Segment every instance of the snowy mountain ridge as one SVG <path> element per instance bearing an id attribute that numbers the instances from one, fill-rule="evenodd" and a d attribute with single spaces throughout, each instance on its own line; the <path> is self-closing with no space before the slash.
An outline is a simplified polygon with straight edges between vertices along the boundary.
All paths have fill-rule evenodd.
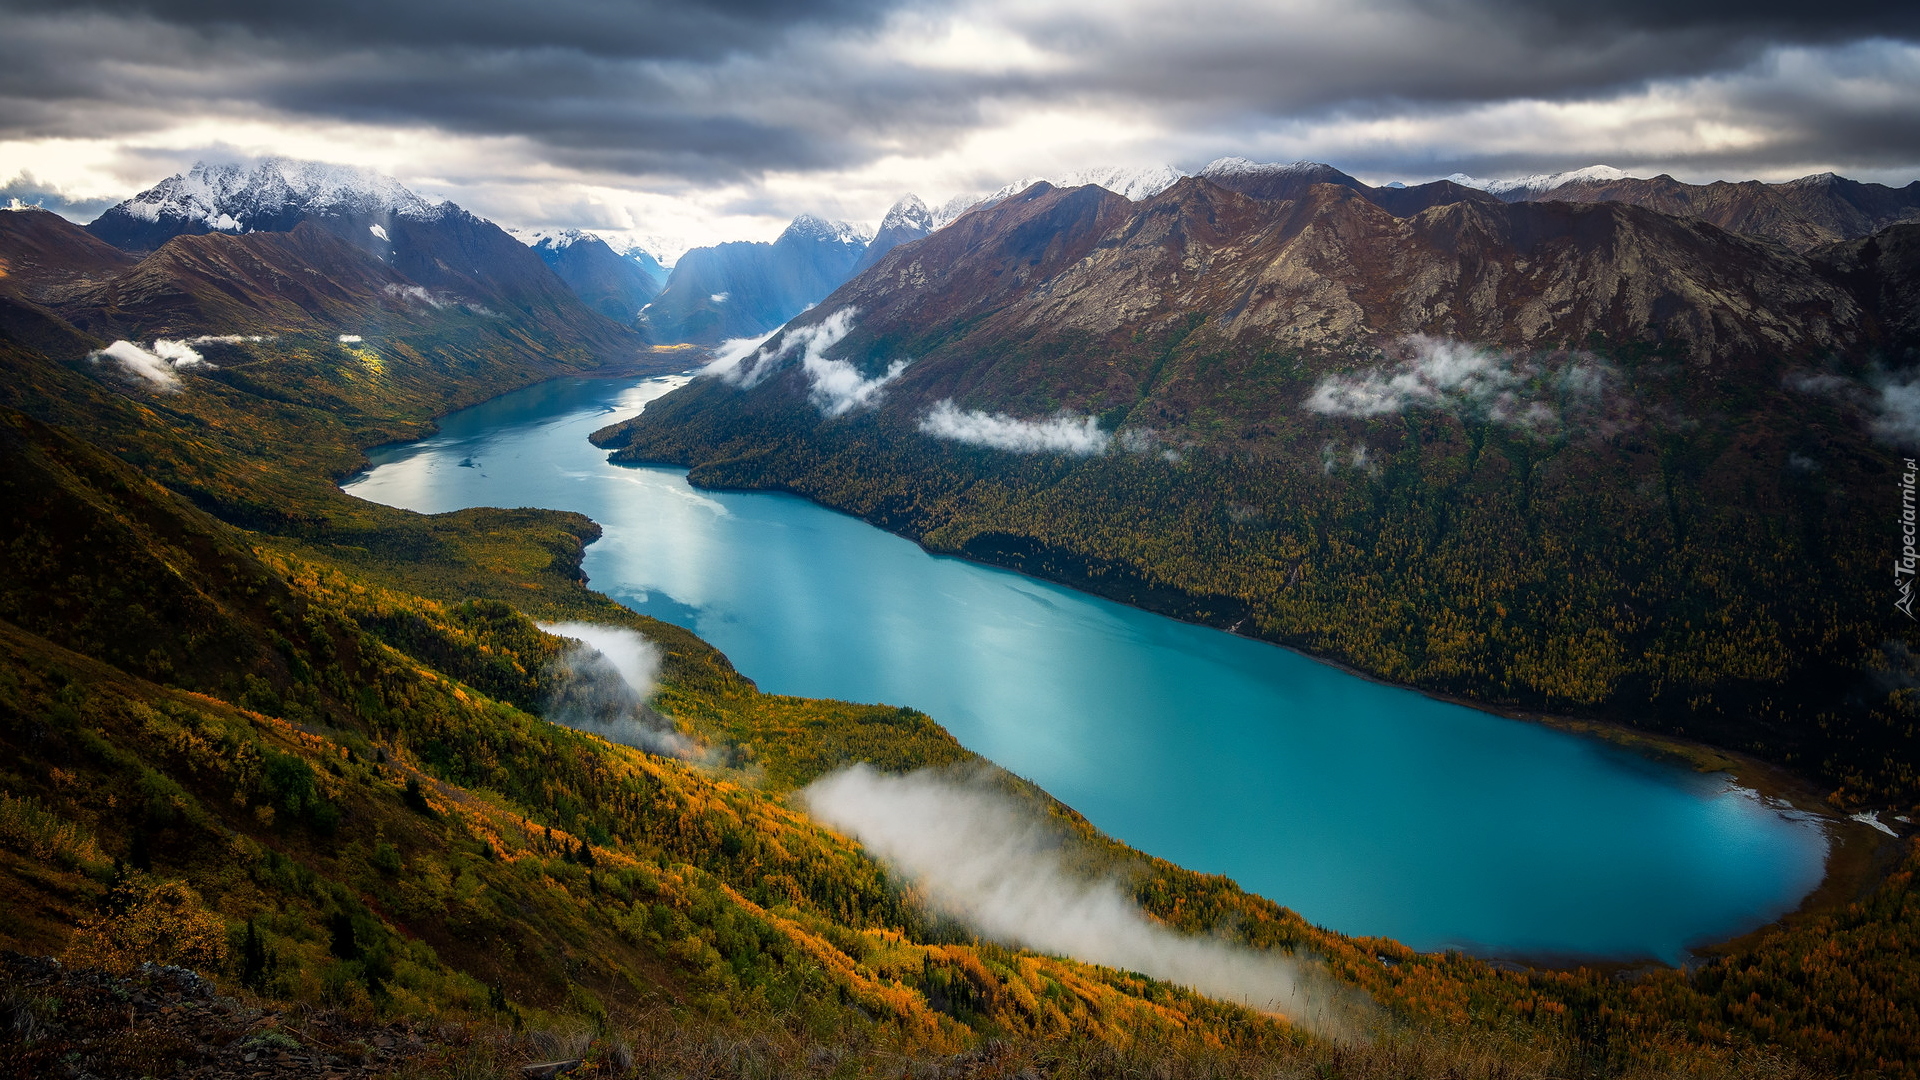
<path id="1" fill-rule="evenodd" d="M 1535 174 L 1518 178 L 1498 179 L 1475 178 L 1462 173 L 1451 174 L 1443 179 L 1461 186 L 1481 190 L 1510 201 L 1533 198 L 1571 183 L 1594 181 L 1609 181 L 1632 178 L 1627 171 L 1604 165 L 1593 165 L 1578 169 L 1546 174 Z"/>
<path id="2" fill-rule="evenodd" d="M 843 221 L 831 220 L 809 213 L 802 213 L 794 218 L 782 235 L 803 239 L 842 244 L 867 244 L 874 235 L 863 228 Z"/>
<path id="3" fill-rule="evenodd" d="M 151 224 L 167 219 L 200 222 L 216 232 L 247 232 L 255 220 L 279 218 L 291 214 L 379 217 L 394 216 L 431 220 L 445 213 L 452 204 L 425 200 L 391 178 L 363 168 L 269 157 L 252 166 L 198 162 L 184 175 L 176 174 L 108 210 Z"/>

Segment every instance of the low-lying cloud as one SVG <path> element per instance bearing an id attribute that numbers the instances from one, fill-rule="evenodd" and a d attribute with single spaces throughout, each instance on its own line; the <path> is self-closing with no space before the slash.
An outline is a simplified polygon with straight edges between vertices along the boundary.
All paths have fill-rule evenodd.
<path id="1" fill-rule="evenodd" d="M 1869 433 L 1877 441 L 1907 451 L 1920 450 L 1920 368 L 1892 372 L 1876 367 L 1858 379 L 1834 372 L 1794 371 L 1783 377 L 1783 385 L 1788 389 L 1811 396 L 1833 398 L 1852 407 L 1865 417 Z"/>
<path id="2" fill-rule="evenodd" d="M 1543 360 L 1447 339 L 1413 336 L 1402 342 L 1403 356 L 1386 365 L 1352 374 L 1324 376 L 1301 406 L 1322 415 L 1363 418 L 1401 413 L 1416 408 L 1439 409 L 1467 419 L 1489 421 L 1538 433 L 1558 432 L 1573 412 L 1600 403 L 1608 369 L 1596 359 L 1575 353 Z"/>
<path id="3" fill-rule="evenodd" d="M 623 627 L 577 622 L 538 624 L 543 632 L 574 640 L 543 673 L 547 688 L 546 719 L 653 753 L 689 759 L 698 756 L 699 748 L 674 728 L 672 722 L 646 705 L 654 691 L 661 662 L 660 648 L 636 631 Z"/>
<path id="4" fill-rule="evenodd" d="M 1920 448 L 1920 369 L 1895 377 L 1888 377 L 1879 382 L 1870 429 L 1875 437 L 1894 446 L 1907 449 Z"/>
<path id="5" fill-rule="evenodd" d="M 384 291 L 389 297 L 406 302 L 441 310 L 450 305 L 452 301 L 418 285 L 407 285 L 389 284 L 384 287 Z"/>
<path id="6" fill-rule="evenodd" d="M 758 337 L 747 337 L 724 340 L 715 348 L 712 359 L 701 369 L 700 375 L 719 378 L 733 385 L 749 388 L 761 381 L 770 370 L 776 355 L 764 353 L 762 348 L 780 331 L 776 329 Z"/>
<path id="7" fill-rule="evenodd" d="M 1063 453 L 1080 456 L 1088 456 L 1104 452 L 1112 442 L 1112 435 L 1102 430 L 1094 417 L 1063 414 L 1041 421 L 1020 420 L 1003 414 L 957 408 L 950 399 L 942 399 L 919 422 L 919 430 L 936 438 L 1017 453 Z"/>
<path id="8" fill-rule="evenodd" d="M 90 354 L 88 359 L 97 363 L 102 360 L 113 360 L 125 372 L 149 383 L 157 389 L 171 391 L 179 389 L 181 384 L 178 372 L 198 368 L 210 370 L 216 368 L 192 346 L 210 343 L 237 343 L 243 341 L 260 341 L 260 337 L 224 336 L 205 336 L 188 339 L 155 339 L 150 347 L 143 347 L 133 342 L 122 339 Z"/>
<path id="9" fill-rule="evenodd" d="M 1260 1010 L 1282 1014 L 1297 1023 L 1331 1033 L 1340 1031 L 1350 994 L 1303 961 L 1282 953 L 1264 952 L 1222 940 L 1186 936 L 1148 918 L 1112 878 L 1089 879 L 1070 870 L 1065 860 L 1070 840 L 994 786 L 986 775 L 924 770 L 903 776 L 882 774 L 862 763 L 819 779 L 802 793 L 813 816 L 859 840 L 869 851 L 911 879 L 930 905 L 987 937 L 1018 946 L 1142 973 Z"/>
<path id="10" fill-rule="evenodd" d="M 817 323 L 786 330 L 776 348 L 769 345 L 773 335 L 760 339 L 733 339 L 723 343 L 703 372 L 733 384 L 749 390 L 780 368 L 788 357 L 798 350 L 801 369 L 809 383 L 809 398 L 825 417 L 840 417 L 856 409 L 877 406 L 885 387 L 903 373 L 910 362 L 895 359 L 881 375 L 869 378 L 849 361 L 826 357 L 826 352 L 845 338 L 853 326 L 858 310 L 847 306 Z"/>

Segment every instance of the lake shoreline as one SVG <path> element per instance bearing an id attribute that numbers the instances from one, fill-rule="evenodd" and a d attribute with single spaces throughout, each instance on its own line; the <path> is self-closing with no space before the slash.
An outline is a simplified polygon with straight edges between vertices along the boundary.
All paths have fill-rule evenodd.
<path id="1" fill-rule="evenodd" d="M 1792 911 L 1737 935 L 1689 946 L 1683 968 L 1724 954 L 1775 928 L 1840 909 L 1870 893 L 1897 862 L 1904 843 L 1915 832 L 1910 826 L 1893 838 L 1851 818 L 1827 802 L 1825 789 L 1810 777 L 1748 754 L 1680 736 L 1650 732 L 1619 720 L 1574 716 L 1494 703 L 1383 678 L 1304 648 L 1244 631 L 1245 618 L 1229 626 L 1087 588 L 1085 583 L 970 554 L 926 546 L 921 539 L 785 486 L 743 487 L 703 484 L 694 480 L 686 463 L 664 460 L 633 460 L 620 465 L 665 467 L 683 471 L 690 486 L 703 491 L 786 494 L 910 541 L 932 558 L 948 558 L 1012 573 L 1153 614 L 1273 646 L 1367 682 L 1406 691 L 1437 701 L 1602 742 L 1648 759 L 1682 765 L 1698 773 L 1725 773 L 1733 784 L 1818 821 L 1829 843 L 1821 880 Z M 1594 956 L 1554 956 L 1462 950 L 1488 962 L 1516 964 L 1535 970 L 1571 971 L 1582 968 L 1613 973 L 1672 966 L 1650 958 L 1612 959 Z M 1208 598 L 1186 595 L 1198 609 Z"/>
<path id="2" fill-rule="evenodd" d="M 1739 785 L 1822 819 L 1829 844 L 1821 881 L 1785 919 L 1846 903 L 1877 878 L 1875 859 L 1854 857 L 1860 843 L 1847 837 L 1854 832 L 1881 838 L 1865 826 L 1855 826 L 1826 807 L 1817 790 L 1802 778 L 1754 759 L 1703 744 L 1645 733 L 1624 724 L 1555 716 L 1536 711 L 1501 707 L 1378 678 L 1299 648 L 1202 619 L 1182 617 L 1181 613 L 1108 595 L 1077 582 L 958 552 L 933 550 L 912 537 L 814 499 L 801 492 L 775 487 L 737 488 L 697 485 L 687 476 L 688 486 L 713 491 L 776 492 L 795 496 L 818 508 L 871 525 L 893 536 L 911 540 L 925 555 L 1008 571 L 1151 614 L 1210 629 L 1225 630 L 1248 641 L 1277 646 L 1314 663 L 1383 687 L 1413 691 L 1428 699 L 1511 720 L 1529 722 L 1621 746 L 1644 757 L 1682 763 L 1697 771 L 1729 773 Z M 1592 956 L 1530 957 L 1469 949 L 1472 954 L 1495 963 L 1522 963 L 1541 969 L 1630 969 L 1648 966 L 1649 960 L 1612 961 Z M 686 373 L 628 370 L 562 376 L 574 380 L 632 379 L 637 383 Z M 1731 940 L 1736 942 L 1783 921 L 1775 920 Z M 686 466 L 675 461 L 650 462 L 685 473 Z M 1720 946 L 1691 947 L 1694 956 Z"/>

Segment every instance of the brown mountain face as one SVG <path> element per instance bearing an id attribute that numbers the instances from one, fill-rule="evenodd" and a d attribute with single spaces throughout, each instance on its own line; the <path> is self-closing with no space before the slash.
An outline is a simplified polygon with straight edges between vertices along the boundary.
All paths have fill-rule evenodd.
<path id="1" fill-rule="evenodd" d="M 1622 202 L 1709 222 L 1729 231 L 1774 240 L 1802 253 L 1841 240 L 1863 238 L 1894 223 L 1920 220 L 1920 180 L 1899 188 L 1860 183 L 1830 174 L 1822 174 L 1780 184 L 1751 181 L 1689 185 L 1668 177 L 1572 182 L 1538 196 L 1543 201 L 1580 202 Z"/>
<path id="2" fill-rule="evenodd" d="M 0 288 L 37 303 L 53 302 L 75 289 L 82 289 L 120 274 L 138 262 L 138 258 L 97 239 L 81 228 L 56 214 L 36 208 L 0 212 Z"/>
<path id="3" fill-rule="evenodd" d="M 59 308 L 76 327 L 105 336 L 167 336 L 238 331 L 322 332 L 363 327 L 370 319 L 383 323 L 410 312 L 403 293 L 417 286 L 405 276 L 312 225 L 305 223 L 288 233 L 214 234 L 176 237 L 123 274 L 70 294 Z"/>
<path id="4" fill-rule="evenodd" d="M 1854 292 L 1884 328 L 1885 345 L 1891 355 L 1910 361 L 1920 354 L 1920 224 L 1903 224 L 1890 227 L 1869 237 L 1833 244 L 1810 253 L 1826 272 Z"/>
<path id="5" fill-rule="evenodd" d="M 475 347 L 488 340 L 529 356 L 547 350 L 607 361 L 631 360 L 644 346 L 644 338 L 585 307 L 530 250 L 479 219 L 418 225 L 427 235 L 415 238 L 405 231 L 416 223 L 396 222 L 390 246 L 377 251 L 310 220 L 284 232 L 214 233 L 175 236 L 145 258 L 128 255 L 49 213 L 13 212 L 0 216 L 0 259 L 8 268 L 8 334 L 59 356 L 91 347 L 90 338 L 279 333 L 461 335 Z"/>
<path id="6" fill-rule="evenodd" d="M 1683 351 L 1697 367 L 1717 369 L 1847 349 L 1881 332 L 1876 321 L 1845 288 L 1826 278 L 1807 260 L 1713 227 L 1622 204 L 1456 202 L 1397 217 L 1350 187 L 1318 183 L 1296 200 L 1251 199 L 1197 177 L 1139 205 L 1096 187 L 1061 190 L 1037 186 L 893 253 L 793 325 L 818 324 L 847 306 L 859 311 L 843 349 L 883 370 L 890 355 L 913 357 L 887 407 L 908 408 L 979 389 L 993 405 L 1054 401 L 1096 413 L 1154 392 L 1154 378 L 1174 374 L 1140 343 L 1199 326 L 1216 349 L 1245 357 L 1283 353 L 1313 372 L 1340 366 L 1414 334 L 1520 350 L 1548 350 L 1599 342 Z M 1035 366 L 1031 345 L 1047 341 L 1088 362 Z"/>
<path id="7" fill-rule="evenodd" d="M 1407 216 L 1435 206 L 1459 202 L 1500 203 L 1500 199 L 1490 194 L 1445 180 L 1407 187 L 1373 187 L 1326 164 L 1299 163 L 1291 166 L 1254 166 L 1249 168 L 1212 170 L 1202 174 L 1203 179 L 1240 194 L 1264 201 L 1296 200 L 1307 196 L 1315 185 L 1327 184 L 1348 188 L 1393 215 Z"/>
<path id="8" fill-rule="evenodd" d="M 1904 227 L 1806 255 L 1707 223 L 1621 202 L 1503 202 L 1477 197 L 1394 213 L 1350 183 L 1309 183 L 1293 198 L 1248 196 L 1201 177 L 1138 204 L 1097 188 L 1033 188 L 898 249 L 789 325 L 730 379 L 701 379 L 594 437 L 620 460 L 685 463 L 697 484 L 801 493 L 947 552 L 1036 573 L 1127 602 L 1292 645 L 1394 681 L 1517 707 L 1596 714 L 1744 749 L 1893 801 L 1914 796 L 1909 709 L 1888 693 L 1906 622 L 1887 583 L 1890 494 L 1916 424 L 1904 378 L 1884 362 L 1911 343 L 1919 229 Z"/>

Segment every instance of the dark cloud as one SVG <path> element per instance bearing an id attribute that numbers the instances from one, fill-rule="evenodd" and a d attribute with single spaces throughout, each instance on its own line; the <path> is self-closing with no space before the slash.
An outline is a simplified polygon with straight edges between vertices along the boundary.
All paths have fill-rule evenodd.
<path id="1" fill-rule="evenodd" d="M 711 60 L 732 52 L 761 50 L 800 25 L 842 28 L 870 25 L 877 16 L 895 5 L 894 0 L 734 0 L 698 3 L 647 0 L 330 0 L 326 3 L 242 0 L 13 0 L 7 5 L 20 13 L 72 17 L 95 15 L 142 20 L 215 34 L 242 31 L 261 39 L 349 49 L 388 46 L 424 49 L 469 49 L 516 52 L 561 49 L 598 57 Z"/>
<path id="2" fill-rule="evenodd" d="M 1064 102 L 1162 122 L 1174 130 L 1216 133 L 1219 152 L 1235 152 L 1234 139 L 1290 123 L 1423 115 L 1498 101 L 1566 101 L 1625 93 L 1658 81 L 1744 72 L 1788 45 L 1830 50 L 1868 39 L 1920 40 L 1920 4 L 1623 0 L 1366 0 L 1346 5 L 1251 4 L 1220 18 L 1174 3 L 1113 7 L 1037 0 L 969 11 L 1052 55 L 1056 64 L 918 65 L 875 44 L 895 15 L 936 24 L 954 9 L 937 0 L 751 0 L 698 4 L 643 0 L 355 0 L 329 4 L 194 0 L 0 0 L 8 31 L 0 40 L 0 136 L 98 136 L 151 128 L 180 113 L 260 112 L 526 138 L 563 168 L 700 183 L 765 173 L 853 168 L 885 155 L 940 151 L 983 120 Z M 1813 159 L 1896 168 L 1920 160 L 1912 116 L 1916 73 L 1906 68 L 1883 76 L 1904 89 L 1889 102 L 1825 92 L 1836 73 L 1778 74 L 1762 87 L 1729 90 L 1719 104 L 1730 116 L 1767 118 L 1775 136 L 1761 146 L 1684 153 L 1682 159 L 1754 167 Z M 1538 157 L 1457 152 L 1441 161 L 1404 148 L 1377 161 L 1342 157 L 1344 167 L 1414 171 L 1423 164 L 1492 172 L 1540 166 Z M 1639 165 L 1631 150 L 1609 155 L 1614 165 Z"/>
<path id="3" fill-rule="evenodd" d="M 1712 30 L 1725 34 L 1763 36 L 1770 40 L 1814 44 L 1874 37 L 1913 37 L 1920 29 L 1920 8 L 1907 0 L 1864 0 L 1846 3 L 1810 3 L 1805 0 L 1612 0 L 1419 0 L 1423 5 L 1444 14 L 1463 15 L 1479 10 L 1493 11 L 1502 17 L 1544 25 L 1558 32 Z"/>

